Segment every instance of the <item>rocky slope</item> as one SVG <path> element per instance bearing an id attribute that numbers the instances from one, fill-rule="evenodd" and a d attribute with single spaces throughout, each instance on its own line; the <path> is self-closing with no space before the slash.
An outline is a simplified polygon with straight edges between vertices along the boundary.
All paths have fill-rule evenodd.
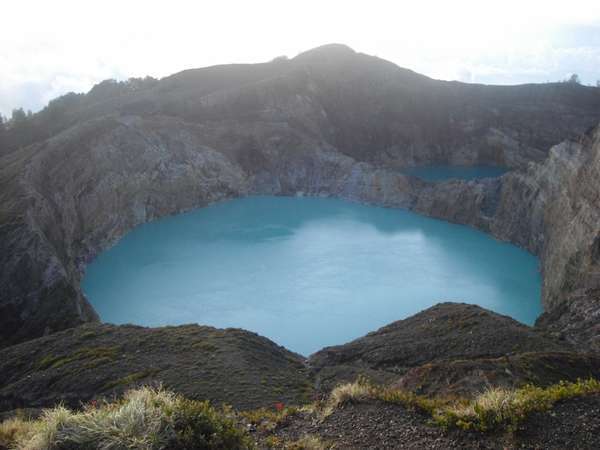
<path id="1" fill-rule="evenodd" d="M 157 328 L 89 324 L 23 343 L 0 351 L 0 411 L 49 407 L 61 402 L 74 408 L 80 407 L 82 402 L 122 394 L 125 389 L 141 384 L 161 384 L 189 398 L 206 399 L 244 409 L 270 406 L 279 401 L 292 404 L 300 404 L 309 402 L 313 390 L 303 358 L 254 333 L 237 329 L 216 329 L 211 327 L 194 325 Z"/>
<path id="2" fill-rule="evenodd" d="M 382 384 L 391 384 L 421 394 L 449 394 L 467 396 L 480 392 L 491 386 L 516 387 L 528 383 L 547 385 L 561 381 L 600 375 L 600 357 L 583 353 L 574 353 L 577 349 L 567 342 L 521 324 L 508 317 L 498 315 L 473 305 L 444 303 L 430 308 L 409 318 L 395 322 L 354 341 L 341 345 L 323 349 L 310 356 L 308 363 L 316 379 L 316 388 L 326 392 L 342 382 L 352 382 L 360 373 Z"/>
<path id="3" fill-rule="evenodd" d="M 517 387 L 530 383 L 545 386 L 559 381 L 600 376 L 600 355 L 576 353 L 570 344 L 508 318 L 472 305 L 445 303 L 428 309 L 410 318 L 396 322 L 345 345 L 327 348 L 313 355 L 307 360 L 254 333 L 235 329 L 219 329 L 196 325 L 156 328 L 88 324 L 32 340 L 0 350 L 0 412 L 53 406 L 60 401 L 77 408 L 81 402 L 122 393 L 126 389 L 139 384 L 160 384 L 188 397 L 230 404 L 240 409 L 272 407 L 276 402 L 298 406 L 326 394 L 339 383 L 355 380 L 357 376 L 364 375 L 375 381 L 394 385 L 416 393 L 471 396 L 490 386 Z"/>
<path id="4" fill-rule="evenodd" d="M 32 340 L 0 350 L 0 419 L 16 415 L 38 417 L 40 409 L 61 403 L 80 409 L 82 402 L 113 397 L 134 386 L 162 384 L 166 388 L 196 399 L 209 399 L 217 405 L 223 402 L 232 405 L 239 411 L 250 410 L 243 424 L 262 448 L 287 448 L 282 444 L 310 435 L 339 448 L 572 448 L 596 448 L 598 442 L 597 395 L 574 398 L 557 404 L 552 411 L 532 414 L 514 433 L 499 431 L 488 433 L 444 429 L 431 423 L 431 416 L 415 407 L 375 399 L 341 405 L 324 417 L 318 418 L 314 408 L 294 410 L 278 419 L 277 406 L 303 405 L 324 398 L 335 384 L 363 375 L 406 391 L 437 398 L 450 396 L 473 397 L 490 387 L 520 387 L 529 383 L 545 386 L 564 381 L 600 376 L 600 355 L 575 352 L 568 342 L 473 305 L 444 303 L 392 324 L 345 345 L 325 349 L 305 359 L 251 332 L 194 325 L 157 328 L 88 324 Z M 277 421 L 270 425 L 260 423 L 261 416 Z"/>
<path id="5" fill-rule="evenodd" d="M 275 430 L 274 434 L 283 442 L 296 440 L 306 436 L 318 437 L 326 448 L 365 449 L 435 449 L 439 450 L 456 449 L 495 449 L 499 450 L 518 449 L 562 450 L 566 449 L 593 450 L 600 446 L 600 424 L 597 419 L 600 408 L 600 396 L 594 396 L 571 399 L 561 403 L 548 412 L 532 414 L 514 433 L 483 433 L 477 432 L 445 431 L 431 424 L 430 418 L 416 410 L 397 405 L 374 401 L 348 405 L 335 411 L 322 421 L 316 421 L 302 415 L 293 416 L 284 424 Z"/>
<path id="6" fill-rule="evenodd" d="M 600 119 L 600 90 L 565 83 L 508 87 L 481 86 L 437 81 L 336 44 L 306 52 L 291 60 L 253 65 L 236 65 L 186 71 L 158 81 L 125 84 L 103 83 L 84 96 L 71 97 L 32 118 L 35 141 L 25 147 L 5 146 L 0 168 L 0 347 L 97 319 L 78 286 L 87 262 L 137 224 L 227 198 L 254 193 L 329 195 L 388 206 L 411 208 L 420 213 L 474 226 L 531 250 L 543 259 L 545 325 L 575 341 L 594 346 L 598 335 L 591 326 L 575 327 L 573 318 L 590 319 L 599 309 L 590 292 L 597 284 L 598 203 L 599 137 L 593 132 L 580 142 L 566 142 L 547 150 L 565 138 L 576 138 Z M 408 164 L 435 163 L 498 163 L 520 169 L 497 180 L 430 184 L 403 175 L 398 169 Z"/>

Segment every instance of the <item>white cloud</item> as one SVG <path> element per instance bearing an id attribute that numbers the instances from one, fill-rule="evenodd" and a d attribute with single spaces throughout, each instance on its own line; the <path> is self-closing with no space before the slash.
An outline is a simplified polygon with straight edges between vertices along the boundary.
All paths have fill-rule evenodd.
<path id="1" fill-rule="evenodd" d="M 600 1 L 575 1 L 567 2 L 507 0 L 502 2 L 476 1 L 424 1 L 418 2 L 329 0 L 306 0 L 302 2 L 266 1 L 131 1 L 115 0 L 95 1 L 41 0 L 3 4 L 3 26 L 0 45 L 0 112 L 8 113 L 12 107 L 21 106 L 35 110 L 46 104 L 48 100 L 69 90 L 84 91 L 103 79 L 150 75 L 160 77 L 183 69 L 222 63 L 265 61 L 282 54 L 293 56 L 299 52 L 325 43 L 343 42 L 364 53 L 374 54 L 436 78 L 472 80 L 476 82 L 507 83 L 556 80 L 576 71 L 585 82 L 592 83 L 600 77 Z"/>

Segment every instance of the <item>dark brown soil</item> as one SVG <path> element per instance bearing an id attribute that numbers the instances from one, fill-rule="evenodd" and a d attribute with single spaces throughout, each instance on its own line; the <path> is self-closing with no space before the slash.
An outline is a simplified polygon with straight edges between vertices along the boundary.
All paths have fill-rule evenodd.
<path id="1" fill-rule="evenodd" d="M 490 433 L 472 432 L 458 430 L 446 431 L 429 423 L 428 417 L 418 412 L 398 405 L 376 402 L 349 404 L 337 410 L 321 422 L 316 421 L 313 417 L 302 413 L 293 416 L 279 426 L 273 434 L 284 442 L 294 441 L 308 435 L 319 437 L 322 442 L 332 444 L 337 449 L 491 449 L 553 449 L 557 450 L 600 449 L 600 394 L 588 397 L 576 398 L 557 404 L 551 411 L 532 414 L 517 432 Z M 259 434 L 259 442 L 264 442 L 265 435 Z"/>
<path id="2" fill-rule="evenodd" d="M 451 448 L 472 449 L 495 449 L 504 447 L 504 436 L 490 436 L 479 433 L 456 432 L 447 432 L 436 426 L 429 424 L 427 416 L 415 411 L 397 405 L 380 402 L 367 402 L 342 407 L 319 423 L 314 421 L 308 415 L 298 415 L 276 430 L 275 435 L 286 441 L 296 440 L 306 435 L 319 436 L 323 442 L 335 443 L 335 448 L 370 449 L 445 449 Z"/>
<path id="3" fill-rule="evenodd" d="M 558 404 L 548 413 L 535 413 L 525 423 L 523 429 L 517 433 L 517 441 L 523 448 L 536 449 L 554 449 L 558 450 L 575 449 L 600 449 L 600 395 L 591 396 L 571 399 Z"/>

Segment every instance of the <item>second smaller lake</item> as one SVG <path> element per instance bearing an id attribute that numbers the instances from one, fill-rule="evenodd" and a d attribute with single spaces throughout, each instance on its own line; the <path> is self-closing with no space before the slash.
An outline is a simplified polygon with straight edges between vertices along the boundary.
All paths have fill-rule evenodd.
<path id="1" fill-rule="evenodd" d="M 471 180 L 481 178 L 498 177 L 509 171 L 505 168 L 496 166 L 459 166 L 437 165 L 431 165 L 427 166 L 421 166 L 404 169 L 403 172 L 408 175 L 414 176 L 424 180 L 433 182 L 442 181 L 453 179 Z"/>

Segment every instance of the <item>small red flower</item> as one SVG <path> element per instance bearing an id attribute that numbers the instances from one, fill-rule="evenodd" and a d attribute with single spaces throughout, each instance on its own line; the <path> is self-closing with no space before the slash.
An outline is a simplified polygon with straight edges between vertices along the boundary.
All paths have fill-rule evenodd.
<path id="1" fill-rule="evenodd" d="M 283 410 L 285 406 L 284 403 L 280 402 L 278 402 L 274 404 L 275 408 L 278 412 L 279 412 Z"/>

